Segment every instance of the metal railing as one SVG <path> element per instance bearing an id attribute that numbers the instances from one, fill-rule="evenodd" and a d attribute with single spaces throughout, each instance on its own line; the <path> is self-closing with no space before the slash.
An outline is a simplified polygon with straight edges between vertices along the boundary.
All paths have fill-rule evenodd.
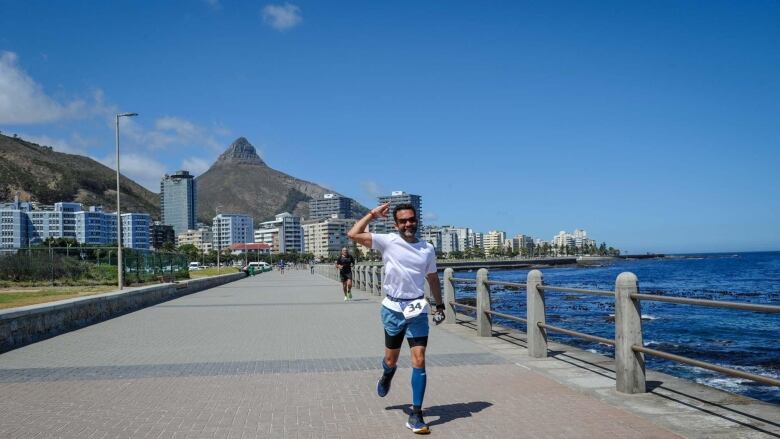
<path id="1" fill-rule="evenodd" d="M 356 264 L 353 268 L 352 272 L 353 288 L 365 291 L 374 295 L 382 296 L 381 280 L 384 268 L 377 265 L 370 265 Z M 338 281 L 340 281 L 340 276 L 339 271 L 334 264 L 320 264 L 315 267 L 315 272 L 325 277 Z"/>
<path id="2" fill-rule="evenodd" d="M 33 247 L 7 253 L 0 253 L 0 285 L 74 285 L 113 284 L 117 282 L 117 247 L 76 246 L 62 247 Z M 189 275 L 187 254 L 125 248 L 123 262 L 124 282 L 128 284 L 154 281 L 161 277 L 172 278 L 185 278 Z"/>
<path id="3" fill-rule="evenodd" d="M 475 311 L 477 331 L 480 336 L 492 337 L 492 317 L 495 316 L 526 324 L 528 354 L 532 357 L 541 358 L 547 357 L 547 332 L 555 332 L 615 347 L 616 375 L 616 390 L 625 393 L 646 393 L 645 361 L 642 353 L 769 385 L 780 386 L 779 380 L 645 347 L 642 336 L 641 301 L 653 301 L 766 313 L 780 313 L 780 306 L 672 297 L 639 293 L 638 278 L 632 273 L 624 272 L 617 277 L 614 291 L 594 290 L 545 285 L 541 271 L 531 269 L 525 283 L 488 280 L 488 269 L 478 269 L 476 279 L 455 278 L 451 267 L 444 270 L 443 286 L 447 317 L 444 323 L 455 324 L 456 308 Z M 615 298 L 615 339 L 610 339 L 546 324 L 544 292 L 562 292 Z M 526 318 L 519 317 L 493 311 L 491 306 L 490 285 L 510 287 L 525 290 L 527 303 Z M 458 283 L 465 284 L 476 284 L 476 307 L 456 302 L 454 285 Z"/>

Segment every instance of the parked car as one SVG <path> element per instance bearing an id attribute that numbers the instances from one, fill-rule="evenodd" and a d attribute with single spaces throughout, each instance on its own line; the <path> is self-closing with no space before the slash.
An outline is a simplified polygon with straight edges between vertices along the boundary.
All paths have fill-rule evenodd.
<path id="1" fill-rule="evenodd" d="M 201 266 L 199 262 L 190 262 L 188 268 L 189 271 L 197 271 L 205 268 L 206 267 Z"/>
<path id="2" fill-rule="evenodd" d="M 248 274 L 251 267 L 256 272 L 262 272 L 271 271 L 272 268 L 271 265 L 265 262 L 260 261 L 258 262 L 250 262 L 241 269 Z"/>

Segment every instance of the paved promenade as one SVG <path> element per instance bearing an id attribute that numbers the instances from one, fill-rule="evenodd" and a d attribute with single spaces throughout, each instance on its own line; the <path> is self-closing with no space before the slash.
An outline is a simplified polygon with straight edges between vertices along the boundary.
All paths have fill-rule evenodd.
<path id="1" fill-rule="evenodd" d="M 0 438 L 66 437 L 71 438 L 133 437 L 138 438 L 398 438 L 415 436 L 404 427 L 411 398 L 408 346 L 403 348 L 401 364 L 388 397 L 377 398 L 374 388 L 380 373 L 383 336 L 379 320 L 379 299 L 357 291 L 352 302 L 343 303 L 337 282 L 303 271 L 289 271 L 285 274 L 267 273 L 174 300 L 0 355 Z M 552 373 L 543 373 L 520 361 L 522 348 L 497 338 L 480 339 L 464 324 L 433 327 L 428 350 L 428 383 L 424 411 L 434 436 L 476 438 L 675 438 L 674 426 L 611 401 L 619 395 L 601 398 L 559 382 Z M 604 379 L 580 366 L 584 375 Z M 778 436 L 764 428 L 768 438 Z"/>

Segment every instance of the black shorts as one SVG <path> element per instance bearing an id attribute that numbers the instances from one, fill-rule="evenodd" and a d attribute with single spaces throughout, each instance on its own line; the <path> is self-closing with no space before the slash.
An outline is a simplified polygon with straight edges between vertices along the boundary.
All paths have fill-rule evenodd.
<path id="1" fill-rule="evenodd" d="M 351 271 L 349 272 L 341 272 L 340 275 L 340 279 L 342 283 L 347 281 L 348 279 L 351 280 L 352 280 L 352 273 Z"/>

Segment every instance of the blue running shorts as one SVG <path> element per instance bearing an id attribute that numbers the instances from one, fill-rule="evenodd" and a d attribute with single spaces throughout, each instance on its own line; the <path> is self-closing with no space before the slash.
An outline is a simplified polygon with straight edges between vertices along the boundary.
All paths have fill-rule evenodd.
<path id="1" fill-rule="evenodd" d="M 393 311 L 384 306 L 380 306 L 381 310 L 380 313 L 382 322 L 385 330 L 389 335 L 394 336 L 406 330 L 406 338 L 428 337 L 429 333 L 428 313 L 423 313 L 411 319 L 406 320 L 402 312 Z"/>

